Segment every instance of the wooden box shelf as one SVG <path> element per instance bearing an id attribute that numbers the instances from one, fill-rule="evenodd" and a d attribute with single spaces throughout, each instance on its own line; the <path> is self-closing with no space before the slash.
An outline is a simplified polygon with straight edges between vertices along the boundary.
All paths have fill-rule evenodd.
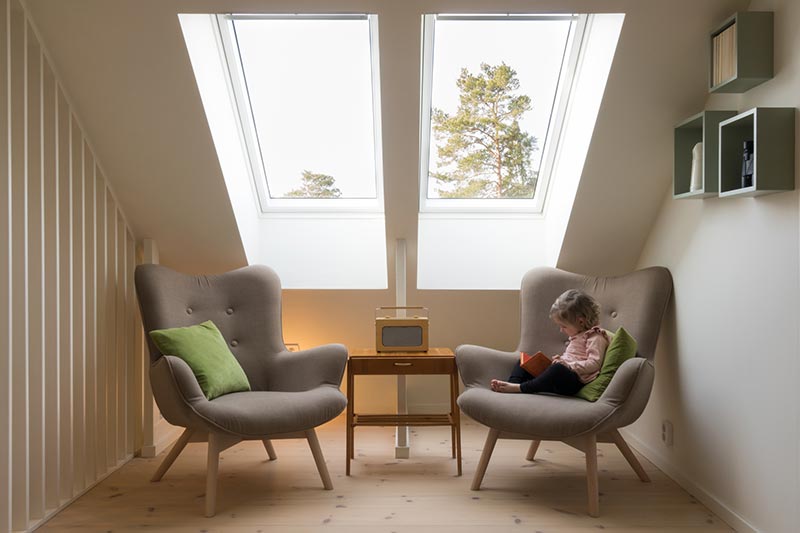
<path id="1" fill-rule="evenodd" d="M 757 107 L 722 121 L 719 125 L 719 197 L 752 196 L 794 190 L 795 108 L 771 108 Z M 753 141 L 753 156 L 754 160 L 752 186 L 742 187 L 742 171 L 743 145 L 744 141 Z"/>
<path id="2" fill-rule="evenodd" d="M 704 111 L 689 118 L 674 128 L 673 198 L 678 199 L 692 198 L 699 199 L 718 195 L 718 126 L 721 121 L 734 116 L 736 111 Z M 693 148 L 697 142 L 703 142 L 702 186 L 700 190 L 690 191 L 691 178 L 692 154 Z"/>
<path id="3" fill-rule="evenodd" d="M 709 92 L 734 93 L 741 93 L 772 78 L 773 74 L 773 13 L 744 11 L 736 13 L 724 22 L 711 33 L 709 39 L 710 60 L 709 79 Z"/>

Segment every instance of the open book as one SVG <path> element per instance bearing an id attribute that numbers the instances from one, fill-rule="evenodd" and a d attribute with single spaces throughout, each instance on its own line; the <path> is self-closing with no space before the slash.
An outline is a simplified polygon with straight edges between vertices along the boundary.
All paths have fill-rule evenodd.
<path id="1" fill-rule="evenodd" d="M 536 378 L 543 373 L 551 364 L 551 360 L 543 353 L 540 351 L 532 355 L 522 352 L 520 356 L 520 367 Z"/>

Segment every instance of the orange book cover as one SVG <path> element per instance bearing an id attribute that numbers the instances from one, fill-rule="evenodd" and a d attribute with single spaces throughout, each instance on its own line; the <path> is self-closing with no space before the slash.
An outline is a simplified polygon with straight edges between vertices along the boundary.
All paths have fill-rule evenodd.
<path id="1" fill-rule="evenodd" d="M 540 351 L 533 355 L 521 351 L 520 363 L 520 367 L 535 377 L 537 377 L 545 371 L 551 364 L 551 360 L 543 353 Z"/>

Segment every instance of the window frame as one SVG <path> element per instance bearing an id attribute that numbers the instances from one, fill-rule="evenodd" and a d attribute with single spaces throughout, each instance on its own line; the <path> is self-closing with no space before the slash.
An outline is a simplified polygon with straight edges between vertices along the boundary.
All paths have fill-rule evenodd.
<path id="1" fill-rule="evenodd" d="M 422 36 L 420 92 L 420 124 L 419 213 L 491 213 L 528 214 L 538 216 L 543 214 L 567 111 L 586 31 L 588 15 L 582 14 L 530 14 L 488 14 L 470 15 L 448 14 L 424 14 L 422 18 Z M 437 20 L 449 21 L 564 20 L 571 21 L 554 98 L 554 102 L 544 141 L 542 156 L 534 197 L 530 199 L 489 199 L 475 198 L 465 199 L 443 198 L 428 198 L 430 172 L 432 92 L 433 76 L 433 61 L 435 41 L 435 24 Z"/>
<path id="2" fill-rule="evenodd" d="M 280 212 L 293 213 L 331 213 L 342 212 L 383 213 L 384 199 L 379 58 L 378 16 L 374 14 L 244 14 L 231 13 L 216 15 L 218 42 L 223 62 L 227 72 L 231 100 L 240 130 L 242 144 L 261 213 Z M 236 19 L 249 20 L 257 19 L 270 20 L 367 20 L 369 25 L 369 44 L 372 103 L 375 197 L 369 198 L 272 198 L 269 191 L 269 183 L 253 114 L 251 103 L 233 24 Z"/>

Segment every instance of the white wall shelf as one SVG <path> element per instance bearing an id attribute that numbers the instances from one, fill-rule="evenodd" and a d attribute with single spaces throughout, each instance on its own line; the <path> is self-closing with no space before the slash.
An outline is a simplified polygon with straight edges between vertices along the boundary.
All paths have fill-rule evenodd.
<path id="1" fill-rule="evenodd" d="M 793 190 L 795 186 L 794 165 L 795 153 L 795 108 L 776 108 L 756 107 L 719 123 L 719 197 L 754 196 Z M 742 183 L 742 171 L 743 145 L 744 141 L 753 141 L 753 167 L 752 185 L 744 187 Z"/>

